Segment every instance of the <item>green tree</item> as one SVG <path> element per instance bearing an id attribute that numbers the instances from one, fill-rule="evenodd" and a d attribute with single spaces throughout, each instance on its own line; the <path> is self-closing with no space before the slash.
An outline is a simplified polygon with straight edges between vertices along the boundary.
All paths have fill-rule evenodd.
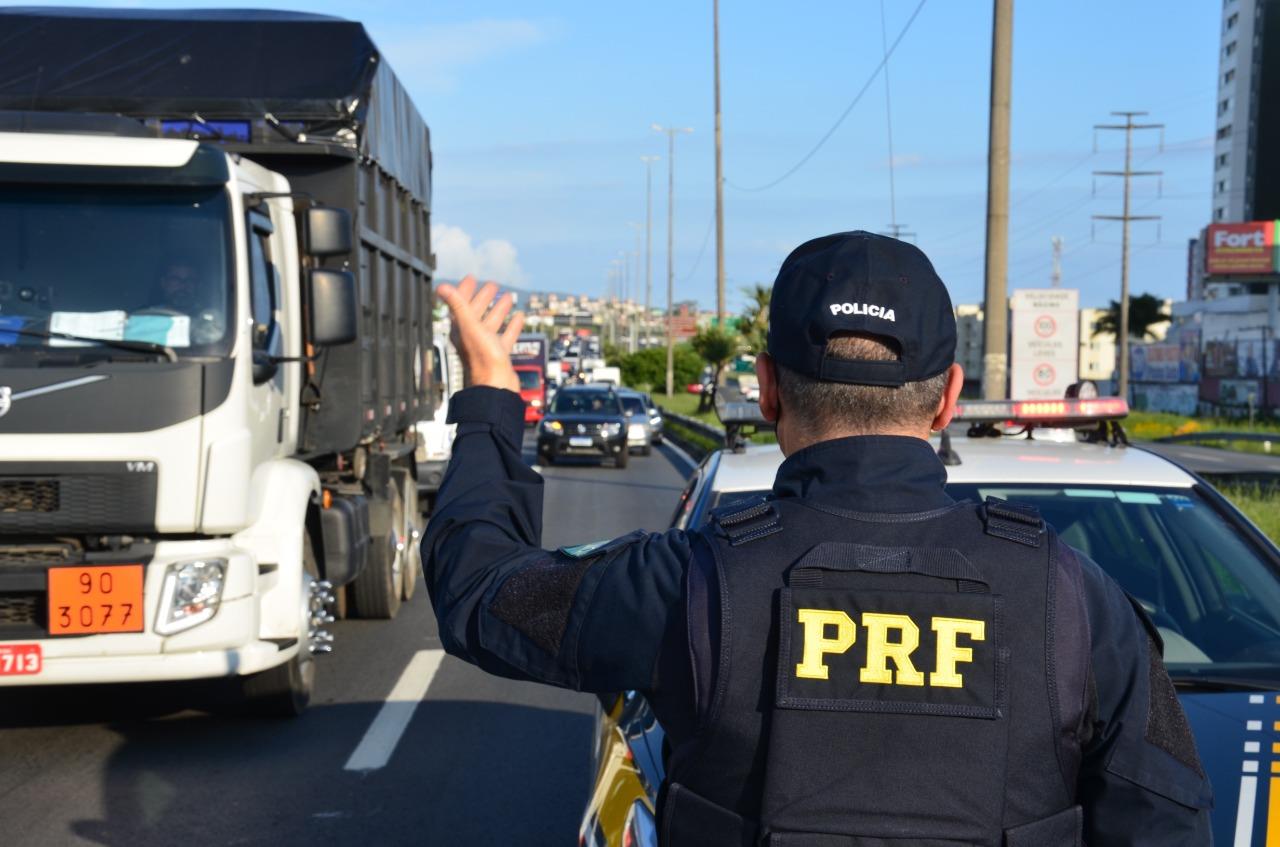
<path id="1" fill-rule="evenodd" d="M 1171 320 L 1170 314 L 1164 311 L 1163 301 L 1151 294 L 1143 294 L 1130 298 L 1128 327 L 1130 340 L 1134 342 L 1140 342 L 1152 336 L 1151 326 Z M 1120 324 L 1120 301 L 1112 300 L 1108 309 L 1097 321 L 1092 335 L 1096 336 L 1110 333 L 1117 336 Z"/>
<path id="2" fill-rule="evenodd" d="M 714 371 L 711 383 L 712 391 L 704 391 L 700 397 L 699 411 L 704 411 L 709 408 L 715 388 L 719 383 L 721 373 L 726 364 L 736 355 L 741 344 L 740 337 L 724 328 L 713 325 L 701 330 L 691 339 L 690 344 L 697 353 Z"/>
<path id="3" fill-rule="evenodd" d="M 619 362 L 623 384 L 634 388 L 660 393 L 665 391 L 666 377 L 666 347 L 653 347 L 620 357 Z M 702 358 L 686 343 L 674 347 L 673 362 L 674 388 L 677 393 L 683 393 L 688 384 L 697 382 L 703 366 Z"/>
<path id="4" fill-rule="evenodd" d="M 739 327 L 747 350 L 753 354 L 758 354 L 766 349 L 770 302 L 771 302 L 772 287 L 758 283 L 742 288 L 747 297 L 747 305 L 742 315 Z"/>

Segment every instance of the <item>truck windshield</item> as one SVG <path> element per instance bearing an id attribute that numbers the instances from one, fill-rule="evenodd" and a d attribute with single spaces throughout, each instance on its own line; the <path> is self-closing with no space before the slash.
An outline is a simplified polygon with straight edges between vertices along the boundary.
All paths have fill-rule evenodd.
<path id="1" fill-rule="evenodd" d="M 230 348 L 232 304 L 228 198 L 222 187 L 91 187 L 56 185 L 0 185 L 0 232 L 6 233 L 0 256 L 0 353 L 8 357 L 41 348 L 69 348 L 60 352 L 113 357 L 128 354 L 119 348 L 66 337 L 150 343 L 173 349 L 179 355 L 225 355 Z"/>
<path id="2" fill-rule="evenodd" d="M 516 371 L 519 381 L 521 390 L 534 390 L 542 387 L 543 380 L 541 375 L 538 371 L 521 369 Z"/>

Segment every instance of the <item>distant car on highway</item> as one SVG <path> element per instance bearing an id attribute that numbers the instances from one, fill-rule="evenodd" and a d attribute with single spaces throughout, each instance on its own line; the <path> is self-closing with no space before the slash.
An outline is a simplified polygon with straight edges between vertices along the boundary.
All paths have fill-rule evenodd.
<path id="1" fill-rule="evenodd" d="M 632 389 L 624 388 L 617 390 L 627 417 L 627 443 L 630 450 L 637 451 L 646 457 L 652 453 L 652 446 L 655 442 L 655 427 L 650 403 L 645 395 Z M 657 434 L 657 439 L 660 440 L 661 436 Z"/>
<path id="2" fill-rule="evenodd" d="M 627 419 L 619 394 L 610 385 L 566 385 L 560 389 L 538 428 L 537 454 L 543 465 L 551 465 L 563 457 L 598 457 L 604 460 L 612 460 L 614 467 L 625 468 L 628 462 Z"/>
<path id="3" fill-rule="evenodd" d="M 1280 803 L 1280 785 L 1256 774 L 1280 772 L 1267 728 L 1280 732 L 1280 549 L 1205 481 L 1171 461 L 1139 447 L 1126 446 L 1115 420 L 1128 412 L 1119 397 L 1054 401 L 964 402 L 953 427 L 969 435 L 935 441 L 948 464 L 948 492 L 955 498 L 981 501 L 989 496 L 1033 504 L 1066 542 L 1090 556 L 1144 607 L 1162 636 L 1165 662 L 1193 731 L 1216 796 L 1212 825 L 1215 844 L 1256 845 L 1269 844 L 1269 809 Z M 663 730 L 641 694 L 630 692 L 601 700 L 594 788 L 579 834 L 582 845 L 656 846 L 656 798 L 663 779 Z M 775 443 L 712 452 L 691 475 L 672 519 L 675 527 L 692 530 L 708 522 L 712 509 L 768 495 L 783 455 Z M 740 415 L 736 424 L 761 424 L 756 416 Z"/>

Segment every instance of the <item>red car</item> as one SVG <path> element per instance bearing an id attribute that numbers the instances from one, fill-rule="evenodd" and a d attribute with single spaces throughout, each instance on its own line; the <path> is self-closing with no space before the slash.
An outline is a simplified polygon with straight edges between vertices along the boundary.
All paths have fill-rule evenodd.
<path id="1" fill-rule="evenodd" d="M 535 425 L 541 421 L 545 412 L 546 389 L 545 376 L 543 369 L 537 366 L 516 365 L 515 370 L 520 382 L 520 395 L 525 403 L 524 424 L 529 425 Z"/>

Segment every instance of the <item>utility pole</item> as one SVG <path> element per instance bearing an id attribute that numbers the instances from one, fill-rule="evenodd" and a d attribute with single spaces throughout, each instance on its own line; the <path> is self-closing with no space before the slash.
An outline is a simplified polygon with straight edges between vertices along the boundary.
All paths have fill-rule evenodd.
<path id="1" fill-rule="evenodd" d="M 1118 334 L 1118 394 L 1123 398 L 1128 399 L 1129 367 L 1129 253 L 1130 220 L 1159 220 L 1161 216 L 1139 216 L 1131 214 L 1130 191 L 1131 178 L 1135 176 L 1160 176 L 1162 171 L 1132 171 L 1132 134 L 1134 130 L 1163 129 L 1164 124 L 1135 124 L 1133 118 L 1148 114 L 1140 111 L 1113 111 L 1111 115 L 1125 118 L 1125 124 L 1096 124 L 1094 130 L 1123 130 L 1125 134 L 1125 163 L 1123 171 L 1094 171 L 1095 176 L 1123 177 L 1123 210 L 1121 215 L 1092 215 L 1094 220 L 1117 220 L 1122 222 L 1121 292 Z"/>
<path id="2" fill-rule="evenodd" d="M 880 233 L 901 241 L 905 236 L 914 240 L 916 233 L 906 231 L 905 225 L 899 224 L 896 217 L 896 201 L 895 166 L 891 110 L 891 94 L 889 74 L 889 59 L 884 0 L 880 1 L 880 11 L 884 60 L 882 73 L 884 77 L 889 176 L 891 220 L 887 232 Z"/>
<path id="3" fill-rule="evenodd" d="M 1062 274 L 1061 263 L 1061 259 L 1064 242 L 1062 236 L 1053 236 L 1051 240 L 1052 250 L 1053 255 L 1051 281 L 1052 287 L 1056 288 L 1060 287 Z"/>
<path id="4" fill-rule="evenodd" d="M 667 127 L 654 123 L 651 129 L 667 134 L 669 141 L 669 158 L 668 248 L 667 275 L 666 338 L 667 344 L 666 371 L 666 395 L 669 399 L 674 393 L 674 335 L 673 312 L 674 284 L 674 255 L 673 251 L 674 233 L 674 144 L 676 134 L 693 132 L 692 128 L 684 127 Z"/>
<path id="5" fill-rule="evenodd" d="M 715 165 L 716 262 L 716 274 L 717 296 L 716 304 L 717 324 L 723 328 L 726 317 L 725 286 L 724 237 L 723 196 L 722 127 L 720 81 L 718 6 L 718 0 L 713 0 L 714 79 Z"/>
<path id="6" fill-rule="evenodd" d="M 982 388 L 983 398 L 989 400 L 1005 399 L 1007 388 L 1007 328 L 1008 318 L 1007 285 L 1012 36 L 1013 0 L 994 0 L 994 10 L 989 124 L 988 187 L 984 308 L 984 346 Z"/>
<path id="7" fill-rule="evenodd" d="M 658 160 L 658 156 L 640 156 L 641 161 L 646 165 L 646 208 L 645 231 L 645 270 L 644 323 L 646 339 L 650 334 L 649 329 L 651 318 L 651 285 L 652 279 L 651 270 L 652 246 L 652 163 Z"/>

